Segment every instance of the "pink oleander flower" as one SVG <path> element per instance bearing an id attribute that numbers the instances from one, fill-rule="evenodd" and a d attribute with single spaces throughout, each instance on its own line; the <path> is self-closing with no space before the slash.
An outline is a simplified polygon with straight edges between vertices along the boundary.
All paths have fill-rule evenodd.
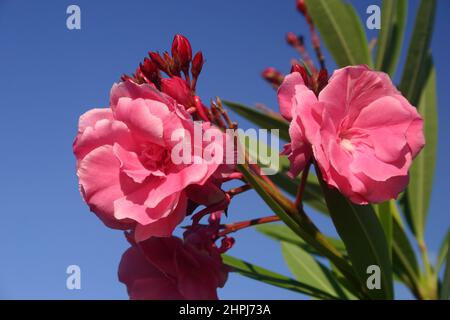
<path id="1" fill-rule="evenodd" d="M 190 141 L 193 145 L 188 151 L 193 160 L 189 163 L 180 163 L 172 161 L 172 151 L 180 141 L 173 141 L 172 133 L 181 129 L 193 136 L 194 123 L 189 114 L 176 101 L 147 84 L 137 84 L 129 79 L 111 87 L 110 108 L 90 110 L 80 117 L 78 131 L 73 147 L 77 162 L 77 171 L 81 193 L 91 209 L 108 227 L 125 230 L 133 230 L 136 241 L 142 241 L 153 236 L 163 237 L 170 236 L 175 228 L 185 217 L 188 205 L 189 194 L 202 193 L 204 197 L 197 196 L 194 200 L 197 204 L 211 204 L 222 200 L 225 196 L 216 183 L 210 181 L 220 166 L 217 161 L 207 161 L 200 156 L 206 147 L 211 148 L 215 141 L 209 143 Z M 204 123 L 202 128 L 210 128 L 210 123 Z"/>
<path id="2" fill-rule="evenodd" d="M 119 268 L 119 280 L 126 285 L 130 299 L 143 300 L 218 300 L 217 288 L 223 287 L 227 279 L 229 268 L 223 264 L 219 251 L 208 238 L 199 242 L 200 233 L 194 233 L 186 237 L 184 241 L 176 237 L 160 238 L 154 237 L 139 243 L 132 243 L 132 247 L 123 254 Z"/>
<path id="3" fill-rule="evenodd" d="M 406 188 L 408 181 L 408 170 L 413 160 L 424 146 L 423 121 L 416 109 L 399 92 L 386 74 L 373 71 L 365 66 L 352 66 L 335 71 L 328 84 L 317 97 L 305 85 L 300 73 L 294 73 L 286 77 L 278 92 L 281 114 L 287 119 L 291 120 L 290 131 L 291 143 L 284 149 L 291 162 L 291 173 L 296 176 L 304 167 L 313 154 L 317 161 L 324 179 L 329 185 L 335 187 L 357 204 L 377 203 L 395 198 Z"/>

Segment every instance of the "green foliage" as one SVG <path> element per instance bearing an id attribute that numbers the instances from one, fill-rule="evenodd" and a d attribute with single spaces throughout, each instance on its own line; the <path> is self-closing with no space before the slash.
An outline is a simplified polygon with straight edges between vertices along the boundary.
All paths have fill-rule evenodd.
<path id="1" fill-rule="evenodd" d="M 397 70 L 397 65 L 402 47 L 408 7 L 408 0 L 385 0 L 383 2 L 381 16 L 381 29 L 379 34 L 376 61 L 376 69 L 389 73 L 392 78 Z"/>
<path id="2" fill-rule="evenodd" d="M 247 106 L 242 104 L 224 100 L 222 102 L 232 110 L 246 119 L 254 123 L 262 128 L 269 129 L 279 129 L 280 138 L 287 141 L 289 140 L 289 135 L 288 131 L 289 127 L 289 123 L 285 119 L 278 115 L 273 115 Z"/>
<path id="3" fill-rule="evenodd" d="M 385 234 L 371 205 L 364 206 L 356 205 L 352 203 L 335 189 L 330 189 L 322 179 L 321 184 L 330 214 L 337 231 L 344 242 L 353 267 L 361 283 L 364 287 L 367 279 L 367 268 L 372 265 L 380 266 L 381 272 L 381 290 L 371 290 L 367 293 L 375 299 L 393 299 L 393 283 L 391 262 Z"/>
<path id="4" fill-rule="evenodd" d="M 320 299 L 333 299 L 333 296 L 324 291 L 322 291 L 307 284 L 290 278 L 239 259 L 228 255 L 222 255 L 224 263 L 232 268 L 232 271 L 237 272 L 244 276 L 275 286 L 311 296 Z"/>
<path id="5" fill-rule="evenodd" d="M 318 261 L 306 251 L 299 246 L 286 242 L 282 242 L 282 253 L 289 268 L 298 281 L 301 281 L 315 288 L 328 293 L 336 299 L 348 299 L 343 289 L 330 270 L 324 265 Z"/>
<path id="6" fill-rule="evenodd" d="M 421 114 L 424 120 L 424 132 L 426 144 L 424 148 L 415 160 L 410 170 L 410 182 L 403 201 L 405 209 L 405 214 L 413 232 L 419 239 L 423 239 L 425 225 L 431 196 L 435 166 L 437 155 L 437 133 L 438 127 L 436 81 L 436 75 L 434 67 L 428 77 L 419 102 L 418 110 Z"/>
<path id="7" fill-rule="evenodd" d="M 371 66 L 372 62 L 363 26 L 353 7 L 351 5 L 339 0 L 306 0 L 308 11 L 312 18 L 320 33 L 321 37 L 325 43 L 327 48 L 340 68 L 341 67 L 359 64 L 366 64 Z"/>
<path id="8" fill-rule="evenodd" d="M 424 83 L 428 77 L 431 65 L 428 57 L 429 55 L 429 47 L 431 40 L 434 22 L 436 7 L 436 0 L 422 0 L 416 16 L 416 20 L 409 48 L 400 86 L 400 90 L 413 105 L 416 105 L 420 97 Z"/>

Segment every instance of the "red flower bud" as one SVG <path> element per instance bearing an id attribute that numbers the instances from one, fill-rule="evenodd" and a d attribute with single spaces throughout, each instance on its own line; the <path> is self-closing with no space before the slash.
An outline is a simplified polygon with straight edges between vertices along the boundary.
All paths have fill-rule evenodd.
<path id="1" fill-rule="evenodd" d="M 221 241 L 221 246 L 219 247 L 219 251 L 220 253 L 224 253 L 230 249 L 234 244 L 235 243 L 235 239 L 231 237 L 225 236 L 227 237 L 222 238 Z"/>
<path id="2" fill-rule="evenodd" d="M 202 102 L 199 96 L 195 96 L 194 99 L 194 104 L 200 117 L 205 121 L 209 121 L 208 114 L 207 116 L 207 111 L 206 107 Z"/>
<path id="3" fill-rule="evenodd" d="M 274 68 L 270 67 L 268 68 L 266 68 L 262 73 L 262 77 L 267 81 L 273 85 L 277 87 L 282 83 L 284 78 L 283 74 Z"/>
<path id="4" fill-rule="evenodd" d="M 201 72 L 204 62 L 203 56 L 201 51 L 200 51 L 196 53 L 193 59 L 191 70 L 192 76 L 195 78 L 197 78 Z"/>
<path id="5" fill-rule="evenodd" d="M 175 64 L 179 64 L 182 70 L 187 70 L 189 66 L 189 64 L 192 59 L 192 49 L 190 44 L 187 38 L 179 34 L 176 34 L 173 40 L 172 47 L 172 56 L 175 60 Z"/>
<path id="6" fill-rule="evenodd" d="M 149 52 L 149 55 L 151 60 L 157 68 L 167 73 L 168 71 L 168 65 L 166 61 L 162 58 L 158 52 Z"/>
<path id="7" fill-rule="evenodd" d="M 193 95 L 190 89 L 184 80 L 179 77 L 173 77 L 171 78 L 162 79 L 161 88 L 162 91 L 173 98 L 180 104 L 186 107 L 186 108 L 194 104 Z"/>
<path id="8" fill-rule="evenodd" d="M 159 70 L 156 66 L 150 59 L 146 58 L 145 58 L 143 63 L 139 64 L 139 68 L 144 77 L 149 81 L 153 83 L 159 87 L 160 83 L 161 76 Z"/>
<path id="9" fill-rule="evenodd" d="M 125 82 L 125 81 L 130 80 L 133 78 L 126 74 L 123 74 L 120 79 Z"/>
<path id="10" fill-rule="evenodd" d="M 139 67 L 138 67 L 133 75 L 133 80 L 135 83 L 142 84 L 146 82 L 146 81 Z"/>
<path id="11" fill-rule="evenodd" d="M 286 40 L 288 44 L 294 47 L 301 45 L 301 42 L 298 36 L 292 32 L 288 32 L 286 35 Z"/>
<path id="12" fill-rule="evenodd" d="M 299 64 L 295 63 L 291 68 L 291 73 L 296 72 L 300 73 L 306 86 L 308 86 L 309 83 L 308 74 L 305 68 Z"/>
<path id="13" fill-rule="evenodd" d="M 304 0 L 297 0 L 296 3 L 297 10 L 304 15 L 307 15 L 307 10 L 306 5 Z"/>

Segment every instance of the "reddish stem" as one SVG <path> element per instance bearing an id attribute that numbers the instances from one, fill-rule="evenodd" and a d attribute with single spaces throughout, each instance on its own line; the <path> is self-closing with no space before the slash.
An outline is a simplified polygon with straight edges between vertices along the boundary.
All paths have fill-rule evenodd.
<path id="1" fill-rule="evenodd" d="M 243 221 L 230 224 L 227 224 L 223 225 L 224 229 L 218 234 L 218 238 L 226 235 L 251 226 L 268 223 L 278 221 L 281 219 L 278 216 L 274 215 L 270 216 Z"/>
<path id="2" fill-rule="evenodd" d="M 231 198 L 235 196 L 236 195 L 240 194 L 249 190 L 253 188 L 248 184 L 247 184 L 231 189 L 228 191 L 227 192 L 227 193 L 230 197 Z"/>

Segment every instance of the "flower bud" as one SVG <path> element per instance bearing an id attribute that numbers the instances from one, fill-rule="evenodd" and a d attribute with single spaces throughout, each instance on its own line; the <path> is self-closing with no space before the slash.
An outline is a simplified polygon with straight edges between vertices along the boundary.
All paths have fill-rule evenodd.
<path id="1" fill-rule="evenodd" d="M 145 78 L 156 85 L 159 86 L 161 77 L 159 70 L 156 66 L 150 59 L 146 58 L 145 58 L 143 64 L 142 62 L 139 66 L 140 71 Z"/>
<path id="2" fill-rule="evenodd" d="M 167 73 L 168 71 L 168 66 L 166 62 L 160 55 L 158 52 L 149 52 L 149 55 L 151 60 L 157 68 Z"/>
<path id="3" fill-rule="evenodd" d="M 170 78 L 162 79 L 161 86 L 161 90 L 165 93 L 170 96 L 174 99 L 180 104 L 186 107 L 192 106 L 193 102 L 193 96 L 190 89 L 184 80 L 179 77 L 174 76 Z"/>
<path id="4" fill-rule="evenodd" d="M 221 246 L 219 247 L 219 251 L 220 253 L 224 253 L 230 249 L 231 249 L 235 242 L 235 239 L 231 237 L 225 236 L 227 237 L 222 238 L 221 241 Z"/>
<path id="5" fill-rule="evenodd" d="M 282 83 L 284 78 L 283 74 L 274 68 L 270 67 L 268 68 L 266 68 L 262 73 L 262 77 L 267 81 L 273 85 L 277 87 Z"/>
<path id="6" fill-rule="evenodd" d="M 182 70 L 187 70 L 189 66 L 189 64 L 192 59 L 192 49 L 190 44 L 187 38 L 179 34 L 176 34 L 173 40 L 172 47 L 171 53 L 172 51 L 172 56 L 175 60 L 175 64 L 179 64 Z"/>
<path id="7" fill-rule="evenodd" d="M 306 86 L 308 86 L 309 83 L 308 74 L 305 68 L 299 64 L 295 63 L 297 64 L 292 65 L 291 69 L 291 73 L 296 72 L 300 73 Z"/>
<path id="8" fill-rule="evenodd" d="M 123 74 L 120 79 L 122 80 L 120 81 L 125 81 L 130 80 L 133 78 L 126 74 Z"/>
<path id="9" fill-rule="evenodd" d="M 307 10 L 305 2 L 305 0 L 297 0 L 296 3 L 297 10 L 304 15 L 307 15 Z"/>
<path id="10" fill-rule="evenodd" d="M 288 44 L 294 47 L 295 47 L 301 44 L 299 39 L 297 35 L 292 32 L 288 32 L 286 35 L 286 40 Z"/>
<path id="11" fill-rule="evenodd" d="M 192 76 L 195 78 L 197 78 L 201 72 L 204 62 L 203 56 L 201 51 L 200 51 L 196 53 L 193 59 L 191 70 Z"/>

